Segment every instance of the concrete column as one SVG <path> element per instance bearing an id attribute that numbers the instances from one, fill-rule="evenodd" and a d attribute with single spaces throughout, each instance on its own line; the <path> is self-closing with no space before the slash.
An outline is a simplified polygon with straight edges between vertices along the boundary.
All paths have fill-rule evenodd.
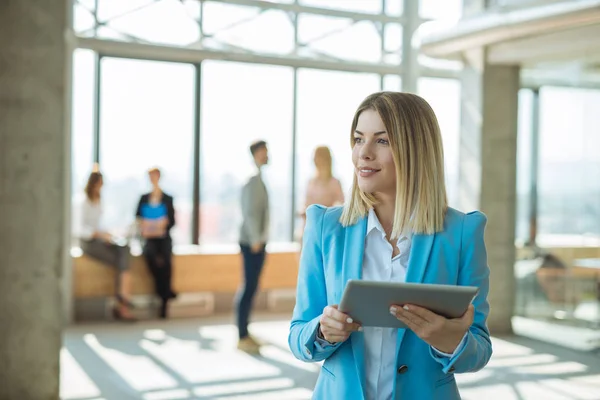
<path id="1" fill-rule="evenodd" d="M 65 198 L 67 183 L 63 169 L 65 162 L 64 108 L 65 104 L 65 34 L 67 14 L 67 0 L 10 0 L 0 2 L 0 305 L 0 399 L 59 399 L 59 358 L 63 320 L 61 298 L 61 280 L 65 247 Z"/>
<path id="2" fill-rule="evenodd" d="M 488 253 L 488 260 L 491 271 L 491 285 L 489 299 L 491 306 L 491 311 L 488 324 L 494 334 L 508 333 L 512 332 L 511 321 L 514 308 L 515 286 L 514 282 L 516 193 L 516 161 L 519 67 L 489 65 L 485 63 L 485 50 L 477 50 L 465 55 L 465 67 L 461 77 L 462 86 L 459 191 L 460 208 L 464 211 L 479 209 L 488 216 L 488 224 L 486 232 L 486 242 Z"/>

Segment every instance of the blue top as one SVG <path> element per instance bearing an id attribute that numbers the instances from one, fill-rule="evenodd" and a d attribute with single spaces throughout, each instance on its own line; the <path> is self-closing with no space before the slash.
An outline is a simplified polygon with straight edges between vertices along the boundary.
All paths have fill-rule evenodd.
<path id="1" fill-rule="evenodd" d="M 168 213 L 167 208 L 165 204 L 161 202 L 162 203 L 154 204 L 146 203 L 141 205 L 141 218 L 147 219 L 154 220 L 167 217 Z"/>

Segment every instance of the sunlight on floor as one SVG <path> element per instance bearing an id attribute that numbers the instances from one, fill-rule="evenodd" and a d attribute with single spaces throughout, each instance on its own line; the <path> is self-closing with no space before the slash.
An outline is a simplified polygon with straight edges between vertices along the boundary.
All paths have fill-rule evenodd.
<path id="1" fill-rule="evenodd" d="M 69 399 L 92 398 L 100 395 L 101 394 L 99 389 L 85 372 L 83 368 L 79 365 L 68 350 L 63 348 L 60 355 L 60 365 L 61 371 L 60 378 L 61 398 L 65 400 Z"/>
<path id="2" fill-rule="evenodd" d="M 287 348 L 288 323 L 284 321 L 268 321 L 251 324 L 251 331 L 263 345 L 260 356 L 251 356 L 236 350 L 237 332 L 232 324 L 214 324 L 179 321 L 175 323 L 155 322 L 140 323 L 128 326 L 107 324 L 94 327 L 73 327 L 67 331 L 64 348 L 61 353 L 61 400 L 175 400 L 184 399 L 241 400 L 310 400 L 321 363 L 310 364 L 301 362 L 294 358 Z M 582 354 L 566 350 L 555 354 L 551 348 L 545 347 L 543 351 L 536 350 L 535 342 L 493 338 L 494 355 L 487 368 L 476 373 L 456 375 L 463 400 L 481 400 L 600 400 L 600 359 L 590 354 L 581 362 Z M 566 351 L 573 356 L 565 358 L 558 355 Z"/>

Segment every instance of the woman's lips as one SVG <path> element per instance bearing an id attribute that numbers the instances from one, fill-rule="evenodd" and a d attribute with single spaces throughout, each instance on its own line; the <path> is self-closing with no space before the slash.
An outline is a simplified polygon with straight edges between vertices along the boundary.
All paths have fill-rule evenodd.
<path id="1" fill-rule="evenodd" d="M 369 168 L 359 168 L 358 171 L 360 177 L 366 178 L 370 177 L 374 175 L 381 170 L 377 169 Z"/>

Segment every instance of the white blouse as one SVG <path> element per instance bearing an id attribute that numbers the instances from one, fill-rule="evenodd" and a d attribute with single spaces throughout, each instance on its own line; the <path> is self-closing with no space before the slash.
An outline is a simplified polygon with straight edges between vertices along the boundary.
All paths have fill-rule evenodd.
<path id="1" fill-rule="evenodd" d="M 81 213 L 81 226 L 80 233 L 79 237 L 84 240 L 89 240 L 93 239 L 94 233 L 100 231 L 100 224 L 102 212 L 102 207 L 101 202 L 92 202 L 86 198 L 82 204 Z"/>

